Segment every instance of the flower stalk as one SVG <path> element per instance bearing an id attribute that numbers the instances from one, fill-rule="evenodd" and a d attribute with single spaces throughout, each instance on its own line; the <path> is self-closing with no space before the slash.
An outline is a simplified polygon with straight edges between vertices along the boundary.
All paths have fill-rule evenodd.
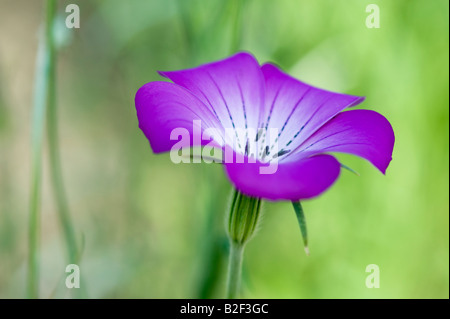
<path id="1" fill-rule="evenodd" d="M 237 298 L 239 294 L 243 259 L 245 245 L 254 235 L 260 218 L 261 204 L 261 199 L 247 196 L 236 190 L 234 190 L 228 221 L 228 235 L 230 243 L 230 250 L 228 270 L 227 289 L 227 298 L 232 299 Z"/>
<path id="2" fill-rule="evenodd" d="M 227 291 L 227 299 L 234 299 L 238 296 L 239 292 L 240 284 L 242 269 L 242 264 L 243 258 L 244 246 L 236 243 L 230 243 L 230 250 L 228 270 Z"/>

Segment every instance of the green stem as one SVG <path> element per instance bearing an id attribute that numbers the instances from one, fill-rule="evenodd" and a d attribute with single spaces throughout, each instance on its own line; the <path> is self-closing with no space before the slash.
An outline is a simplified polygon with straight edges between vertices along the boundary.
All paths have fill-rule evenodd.
<path id="1" fill-rule="evenodd" d="M 48 103 L 53 90 L 51 86 L 54 78 L 54 45 L 52 33 L 53 29 L 53 23 L 56 10 L 56 0 L 47 0 L 46 7 L 45 31 L 44 36 L 40 41 L 36 67 L 35 86 L 33 105 L 32 134 L 32 157 L 31 180 L 29 223 L 29 241 L 28 264 L 28 279 L 27 294 L 29 298 L 39 298 L 39 284 L 39 255 L 38 257 L 39 243 L 40 206 L 41 166 L 41 159 L 43 139 L 43 134 Z"/>
<path id="2" fill-rule="evenodd" d="M 236 242 L 230 242 L 230 250 L 228 270 L 227 291 L 227 299 L 234 299 L 238 297 L 240 286 L 240 282 L 242 270 L 242 264 L 244 248 L 244 244 L 234 243 Z"/>

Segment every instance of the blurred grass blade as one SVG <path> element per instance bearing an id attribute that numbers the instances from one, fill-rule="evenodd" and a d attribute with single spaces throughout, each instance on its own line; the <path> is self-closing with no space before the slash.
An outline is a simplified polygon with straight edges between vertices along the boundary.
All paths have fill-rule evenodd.
<path id="1" fill-rule="evenodd" d="M 294 200 L 292 203 L 296 214 L 299 225 L 301 232 L 304 244 L 305 253 L 309 256 L 310 254 L 308 246 L 308 239 L 306 221 L 302 207 L 300 202 L 298 201 L 294 202 Z"/>
<path id="2" fill-rule="evenodd" d="M 42 152 L 43 136 L 48 100 L 53 90 L 52 88 L 54 77 L 54 46 L 52 34 L 53 24 L 56 8 L 56 0 L 47 0 L 46 5 L 46 12 L 44 33 L 40 39 L 37 60 L 35 80 L 35 87 L 33 103 L 32 130 L 32 157 L 31 180 L 29 223 L 28 271 L 27 294 L 29 298 L 39 298 L 39 284 L 39 259 L 38 255 L 39 245 L 40 193 Z"/>
<path id="3" fill-rule="evenodd" d="M 71 35 L 70 34 L 64 23 L 64 19 L 60 19 L 60 17 L 55 17 L 53 21 L 52 34 L 51 34 L 53 46 L 53 60 L 52 60 L 54 71 L 51 75 L 48 88 L 47 119 L 47 131 L 49 158 L 50 175 L 53 193 L 55 197 L 56 205 L 59 219 L 66 246 L 68 264 L 79 264 L 81 257 L 81 250 L 78 246 L 69 207 L 63 179 L 61 159 L 59 146 L 58 129 L 58 118 L 57 113 L 58 109 L 56 101 L 56 69 L 58 54 L 58 47 L 67 42 L 67 38 Z M 75 295 L 79 297 L 86 297 L 84 285 L 80 285 L 79 289 L 74 290 Z M 61 30 L 65 30 L 65 34 L 61 35 Z M 59 42 L 58 39 L 58 31 L 59 33 Z"/>
<path id="4" fill-rule="evenodd" d="M 76 238 L 70 215 L 63 181 L 59 148 L 58 137 L 58 125 L 56 99 L 55 76 L 56 63 L 57 55 L 54 48 L 52 48 L 53 52 L 52 57 L 52 67 L 53 71 L 49 76 L 47 103 L 47 125 L 48 143 L 50 167 L 51 182 L 56 201 L 57 209 L 59 217 L 66 243 L 68 254 L 68 261 L 72 264 L 76 263 L 78 259 L 78 254 Z M 54 34 L 51 34 L 52 38 L 54 39 Z"/>

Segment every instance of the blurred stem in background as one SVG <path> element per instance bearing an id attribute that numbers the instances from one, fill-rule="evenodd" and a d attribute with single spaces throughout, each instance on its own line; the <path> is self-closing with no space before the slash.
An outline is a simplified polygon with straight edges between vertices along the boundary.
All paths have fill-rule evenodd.
<path id="1" fill-rule="evenodd" d="M 229 187 L 228 183 L 221 183 L 214 179 L 212 174 L 205 174 L 204 185 L 208 185 L 207 190 L 207 201 L 206 206 L 207 216 L 206 221 L 199 245 L 201 250 L 200 256 L 201 262 L 198 273 L 196 298 L 203 299 L 215 298 L 215 292 L 219 285 L 223 270 L 225 268 L 228 251 L 228 241 L 226 236 L 223 231 L 224 221 L 224 216 L 218 208 L 226 204 L 227 200 L 218 199 L 216 195 L 226 193 Z M 204 167 L 205 170 L 211 167 Z M 203 240 L 205 237 L 207 240 Z"/>
<path id="2" fill-rule="evenodd" d="M 234 193 L 232 206 L 230 212 L 230 216 L 228 232 L 230 243 L 228 260 L 227 287 L 226 298 L 233 299 L 237 297 L 239 293 L 242 272 L 244 249 L 245 244 L 252 234 L 258 221 L 261 201 L 246 197 L 235 190 Z M 230 233 L 232 227 L 233 209 L 236 209 L 236 205 L 239 205 L 239 201 L 245 201 L 247 200 L 252 203 L 246 209 L 249 211 L 241 213 L 244 215 L 250 216 L 250 218 L 254 217 L 251 233 L 248 239 L 238 241 L 231 236 Z M 242 21 L 243 17 L 243 7 L 245 4 L 245 0 L 234 0 L 232 4 L 233 6 L 235 16 L 233 25 L 230 50 L 232 55 L 240 50 L 242 41 L 242 29 L 243 25 Z M 241 222 L 241 227 L 245 227 L 245 223 L 249 221 L 247 220 Z"/>
<path id="3" fill-rule="evenodd" d="M 75 232 L 72 221 L 63 180 L 62 170 L 59 146 L 58 131 L 58 123 L 56 97 L 56 82 L 55 75 L 57 59 L 57 50 L 53 48 L 54 53 L 52 62 L 53 66 L 53 73 L 50 80 L 49 87 L 50 88 L 47 109 L 47 123 L 48 145 L 49 155 L 50 177 L 60 223 L 66 246 L 67 254 L 67 259 L 69 264 L 78 264 L 80 260 L 82 251 L 82 247 L 78 247 Z M 84 284 L 80 283 L 80 288 L 74 290 L 76 296 L 81 297 L 86 297 Z M 54 37 L 54 31 L 51 36 Z"/>
<path id="4" fill-rule="evenodd" d="M 39 298 L 39 258 L 38 254 L 39 246 L 40 211 L 42 163 L 42 149 L 45 120 L 48 105 L 54 100 L 54 86 L 55 66 L 54 61 L 55 51 L 53 33 L 53 26 L 56 9 L 56 0 L 47 0 L 46 5 L 46 12 L 44 33 L 40 40 L 38 52 L 35 80 L 35 88 L 33 106 L 32 131 L 32 158 L 31 181 L 30 206 L 29 219 L 29 244 L 28 267 L 28 281 L 27 294 L 29 298 Z"/>
<path id="5" fill-rule="evenodd" d="M 234 0 L 233 4 L 234 6 L 234 12 L 235 16 L 233 26 L 231 48 L 231 54 L 233 54 L 240 50 L 242 39 L 242 32 L 243 22 L 242 24 L 244 7 L 245 3 L 245 0 Z"/>
<path id="6" fill-rule="evenodd" d="M 184 44 L 185 44 L 188 57 L 190 63 L 193 59 L 193 49 L 194 41 L 195 37 L 194 32 L 192 29 L 192 24 L 189 19 L 189 9 L 187 5 L 190 2 L 182 0 L 178 0 L 176 3 L 178 8 L 178 12 L 180 19 L 182 23 L 182 27 L 184 35 L 185 40 Z"/>
<path id="7" fill-rule="evenodd" d="M 67 248 L 68 260 L 69 264 L 76 264 L 79 259 L 75 233 L 70 216 L 62 175 L 58 139 L 56 96 L 56 83 L 55 79 L 57 54 L 55 49 L 54 24 L 57 7 L 55 0 L 47 0 L 44 36 L 40 40 L 37 64 L 33 113 L 32 150 L 32 181 L 29 234 L 29 263 L 28 298 L 39 298 L 38 274 L 39 270 L 39 261 L 38 252 L 39 248 L 40 210 L 41 165 L 42 155 L 43 133 L 45 121 L 47 115 L 47 128 L 51 181 L 61 225 Z M 80 296 L 85 291 L 80 289 Z"/>
<path id="8" fill-rule="evenodd" d="M 208 208 L 208 217 L 206 222 L 205 233 L 202 238 L 207 238 L 206 245 L 203 241 L 202 248 L 202 256 L 203 266 L 201 267 L 197 298 L 202 299 L 207 299 L 212 298 L 221 276 L 222 267 L 226 260 L 228 249 L 235 251 L 235 249 L 229 248 L 227 238 L 215 227 L 218 223 L 222 227 L 222 214 L 217 212 L 217 204 L 215 199 L 211 196 Z M 242 39 L 242 30 L 243 8 L 246 0 L 235 0 L 229 2 L 230 5 L 228 10 L 231 14 L 234 20 L 232 24 L 232 34 L 230 46 L 230 53 L 233 54 L 240 50 Z M 189 11 L 186 5 L 187 1 L 179 0 L 178 2 L 180 18 L 181 19 L 186 40 L 186 49 L 191 63 L 193 63 L 195 51 L 195 46 L 196 40 L 194 31 L 192 29 L 192 24 L 189 19 Z M 221 14 L 225 14 L 225 9 L 227 2 L 223 2 L 219 11 Z M 239 262 L 238 275 L 239 281 L 241 276 L 241 262 Z M 212 186 L 217 188 L 218 193 L 223 193 L 219 186 Z M 212 182 L 211 185 L 217 185 L 217 183 Z M 217 17 L 214 21 L 218 20 Z"/>

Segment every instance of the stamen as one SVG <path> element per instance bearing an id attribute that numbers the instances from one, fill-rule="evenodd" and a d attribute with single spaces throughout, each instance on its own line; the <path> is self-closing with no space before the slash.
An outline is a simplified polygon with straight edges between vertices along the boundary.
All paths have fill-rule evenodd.
<path id="1" fill-rule="evenodd" d="M 290 150 L 285 150 L 283 149 L 281 150 L 276 154 L 273 156 L 273 159 L 284 155 L 290 152 Z"/>
<path id="2" fill-rule="evenodd" d="M 269 147 L 270 146 L 266 146 L 263 150 L 262 153 L 261 158 L 262 156 L 262 160 L 264 160 L 266 156 L 268 156 L 270 152 Z"/>
<path id="3" fill-rule="evenodd" d="M 259 128 L 256 136 L 255 141 L 257 142 L 261 136 L 263 132 L 263 129 L 261 128 Z"/>

